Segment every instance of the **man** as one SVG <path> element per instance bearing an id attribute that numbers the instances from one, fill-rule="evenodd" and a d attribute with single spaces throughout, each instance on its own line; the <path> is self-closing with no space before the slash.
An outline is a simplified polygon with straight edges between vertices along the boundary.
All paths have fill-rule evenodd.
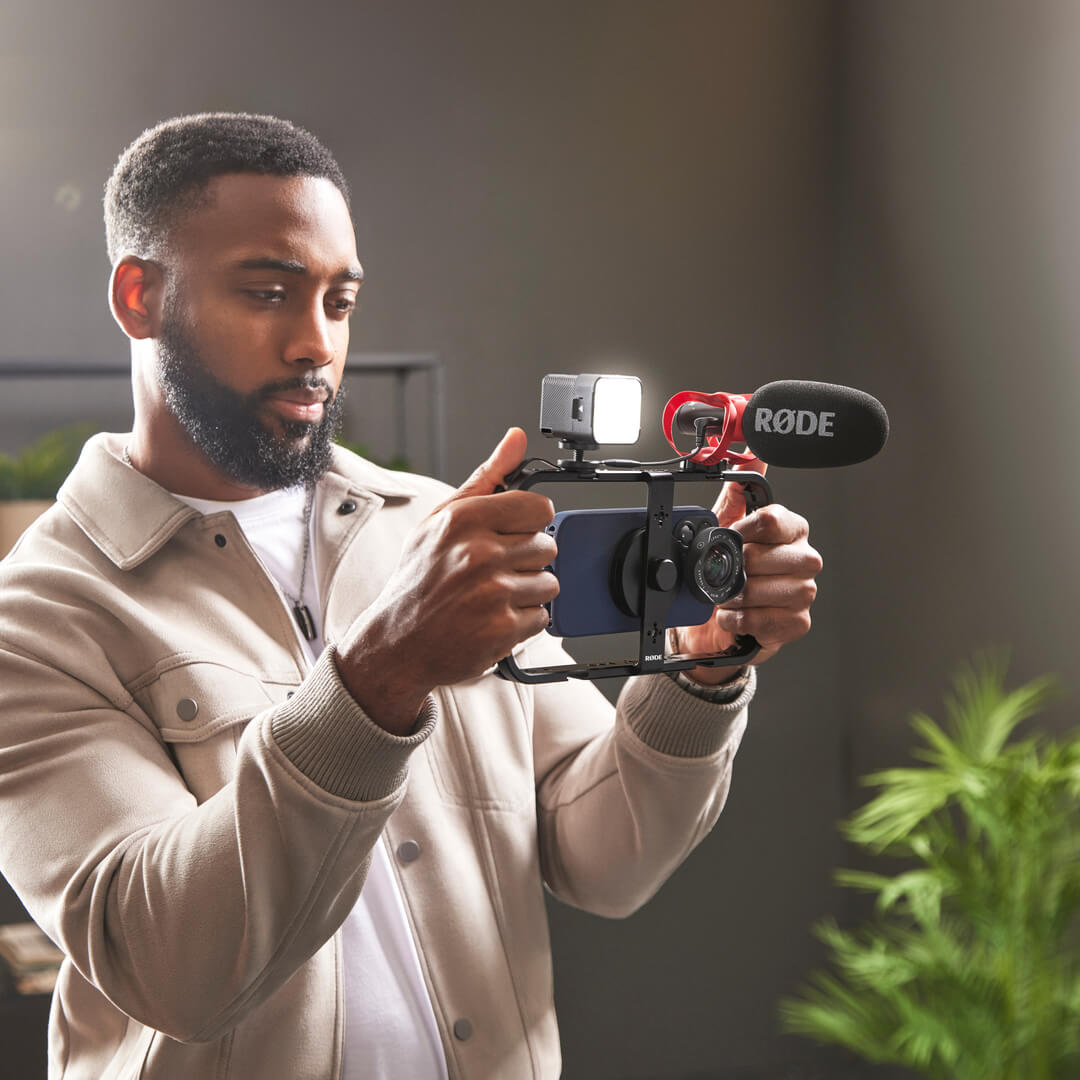
<path id="1" fill-rule="evenodd" d="M 92 439 L 52 508 L 0 568 L 0 867 L 36 920 L 66 953 L 49 1021 L 50 1076 L 70 1078 L 550 1078 L 560 1070 L 542 889 L 602 915 L 623 916 L 645 902 L 713 824 L 725 799 L 755 672 L 701 669 L 677 681 L 662 674 L 629 681 L 613 714 L 594 687 L 577 681 L 532 688 L 496 679 L 490 665 L 514 649 L 526 665 L 563 661 L 540 606 L 556 594 L 546 497 L 497 487 L 524 456 L 525 434 L 515 428 L 456 492 L 423 477 L 390 474 L 332 445 L 352 312 L 362 279 L 343 176 L 331 155 L 309 134 L 276 118 L 218 114 L 180 118 L 146 132 L 122 156 L 105 192 L 113 314 L 132 344 L 135 429 Z M 718 512 L 744 535 L 750 578 L 743 594 L 702 627 L 681 630 L 683 649 L 715 650 L 743 631 L 762 641 L 762 659 L 806 632 L 819 562 L 802 519 L 776 506 L 742 519 L 732 489 Z"/>

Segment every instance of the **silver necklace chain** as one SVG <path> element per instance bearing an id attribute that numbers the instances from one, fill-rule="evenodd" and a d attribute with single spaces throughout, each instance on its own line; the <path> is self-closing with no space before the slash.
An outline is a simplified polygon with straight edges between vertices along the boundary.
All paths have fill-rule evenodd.
<path id="1" fill-rule="evenodd" d="M 314 485 L 308 485 L 306 494 L 303 518 L 303 551 L 299 595 L 293 599 L 293 614 L 303 635 L 308 642 L 313 641 L 317 635 L 317 628 L 310 610 L 303 601 L 304 590 L 308 568 L 310 551 L 310 527 L 313 505 Z"/>
<path id="2" fill-rule="evenodd" d="M 291 598 L 293 615 L 305 640 L 312 642 L 317 636 L 317 628 L 309 607 L 303 602 L 303 598 L 310 555 L 310 530 L 314 493 L 314 485 L 308 485 L 306 493 L 303 515 L 303 547 L 301 573 L 298 595 Z M 129 467 L 134 468 L 130 455 L 129 446 L 125 444 L 122 453 L 122 459 Z"/>

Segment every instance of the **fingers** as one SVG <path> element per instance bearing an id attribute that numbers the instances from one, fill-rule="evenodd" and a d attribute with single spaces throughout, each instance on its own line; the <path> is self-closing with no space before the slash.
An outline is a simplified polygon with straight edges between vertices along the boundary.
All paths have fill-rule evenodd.
<path id="1" fill-rule="evenodd" d="M 796 609 L 759 607 L 731 609 L 726 606 L 716 609 L 713 618 L 719 628 L 733 635 L 751 634 L 765 650 L 774 653 L 779 647 L 797 640 L 809 632 L 811 625 L 810 611 L 805 608 Z"/>
<path id="2" fill-rule="evenodd" d="M 529 534 L 543 531 L 554 520 L 554 507 L 550 499 L 535 492 L 515 490 L 479 497 L 464 497 L 451 499 L 428 517 L 442 514 L 446 519 L 448 528 L 464 530 L 483 530 L 503 534 Z"/>
<path id="3" fill-rule="evenodd" d="M 506 550 L 509 569 L 519 572 L 539 571 L 551 564 L 557 554 L 557 546 L 553 538 L 546 533 L 539 532 L 529 535 L 515 536 L 507 540 Z"/>
<path id="4" fill-rule="evenodd" d="M 537 607 L 521 611 L 521 626 L 522 632 L 518 642 L 525 641 L 529 638 L 534 636 L 547 628 L 550 620 L 548 612 L 544 607 Z"/>
<path id="5" fill-rule="evenodd" d="M 513 628 L 506 636 L 504 641 L 492 650 L 489 663 L 494 663 L 508 655 L 514 647 L 546 629 L 549 623 L 549 615 L 545 608 L 538 606 L 517 608 L 513 615 Z"/>
<path id="6" fill-rule="evenodd" d="M 740 533 L 745 543 L 778 544 L 790 544 L 806 539 L 809 534 L 809 526 L 806 519 L 779 504 L 770 504 L 741 519 L 731 523 L 729 527 Z"/>
<path id="7" fill-rule="evenodd" d="M 732 610 L 755 608 L 772 608 L 798 610 L 810 607 L 816 597 L 817 587 L 813 580 L 797 576 L 748 576 L 746 584 L 740 593 L 721 606 L 725 609 Z"/>
<path id="8" fill-rule="evenodd" d="M 470 476 L 447 502 L 469 497 L 492 494 L 501 486 L 505 477 L 520 465 L 524 458 L 527 445 L 527 438 L 523 430 L 513 426 L 505 434 L 486 461 L 479 465 Z"/>
<path id="9" fill-rule="evenodd" d="M 778 504 L 771 504 L 733 523 L 729 527 L 740 534 L 743 540 L 743 557 L 748 577 L 777 575 L 810 578 L 816 576 L 822 569 L 821 555 L 808 543 L 809 525 L 805 518 Z"/>
<path id="10" fill-rule="evenodd" d="M 789 544 L 765 544 L 755 543 L 743 544 L 743 560 L 748 580 L 756 577 L 777 576 L 812 578 L 821 572 L 823 565 L 821 555 L 805 539 Z"/>
<path id="11" fill-rule="evenodd" d="M 743 486 L 734 482 L 726 482 L 712 509 L 717 517 L 720 526 L 731 527 L 734 523 L 745 516 L 746 506 Z M 737 467 L 736 471 L 754 472 L 762 475 L 766 473 L 767 465 L 759 459 L 742 466 Z"/>
<path id="12" fill-rule="evenodd" d="M 473 596 L 487 613 L 478 627 L 472 643 L 478 647 L 481 660 L 477 671 L 509 654 L 515 646 L 546 629 L 549 623 L 549 612 L 543 605 L 551 601 L 559 592 L 558 580 L 550 572 L 497 575 Z"/>
<path id="13" fill-rule="evenodd" d="M 744 538 L 743 557 L 747 578 L 745 586 L 736 597 L 716 609 L 710 623 L 718 631 L 731 635 L 752 635 L 762 647 L 754 663 L 773 656 L 782 647 L 803 637 L 811 627 L 810 609 L 818 593 L 815 578 L 822 568 L 822 557 L 809 543 L 809 526 L 804 518 L 780 505 L 772 504 L 728 525 Z"/>
<path id="14" fill-rule="evenodd" d="M 519 573 L 503 578 L 503 586 L 506 590 L 510 606 L 516 608 L 532 608 L 548 603 L 559 594 L 559 586 L 557 578 L 551 573 L 546 571 L 533 573 Z"/>

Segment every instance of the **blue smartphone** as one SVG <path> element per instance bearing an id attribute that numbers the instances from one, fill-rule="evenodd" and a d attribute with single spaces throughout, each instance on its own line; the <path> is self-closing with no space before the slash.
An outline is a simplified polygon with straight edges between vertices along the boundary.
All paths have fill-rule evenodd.
<path id="1" fill-rule="evenodd" d="M 627 555 L 639 536 L 643 551 L 646 516 L 645 508 L 624 508 L 564 511 L 557 513 L 547 530 L 558 544 L 558 553 L 550 568 L 560 583 L 560 593 L 549 605 L 550 618 L 549 633 L 563 638 L 633 631 L 640 629 L 640 619 L 626 610 L 625 602 L 620 602 L 620 582 Z M 687 626 L 705 623 L 715 608 L 690 592 L 686 570 L 680 565 L 676 596 L 667 614 L 666 626 Z M 715 514 L 700 506 L 675 507 L 671 519 L 673 536 L 679 549 L 689 550 L 700 530 L 718 525 Z"/>

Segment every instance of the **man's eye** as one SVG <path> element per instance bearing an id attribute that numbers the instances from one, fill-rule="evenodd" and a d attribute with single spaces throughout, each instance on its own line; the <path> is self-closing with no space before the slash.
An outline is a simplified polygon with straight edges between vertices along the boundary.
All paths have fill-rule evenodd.
<path id="1" fill-rule="evenodd" d="M 347 296 L 343 296 L 332 299 L 329 303 L 332 308 L 338 312 L 345 314 L 350 314 L 356 309 L 356 302 L 355 298 Z"/>
<path id="2" fill-rule="evenodd" d="M 285 291 L 278 289 L 253 289 L 247 291 L 247 295 L 254 299 L 264 302 L 273 303 L 279 303 L 285 300 Z"/>

